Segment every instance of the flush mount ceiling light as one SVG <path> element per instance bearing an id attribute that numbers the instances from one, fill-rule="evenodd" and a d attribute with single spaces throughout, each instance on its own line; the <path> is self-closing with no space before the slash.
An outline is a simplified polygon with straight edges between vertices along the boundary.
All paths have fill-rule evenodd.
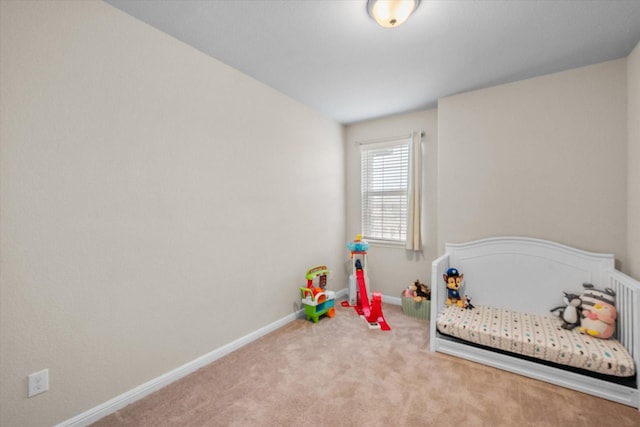
<path id="1" fill-rule="evenodd" d="M 419 5 L 420 0 L 368 0 L 367 5 L 367 9 L 370 16 L 382 27 L 389 28 L 397 27 L 406 21 Z"/>

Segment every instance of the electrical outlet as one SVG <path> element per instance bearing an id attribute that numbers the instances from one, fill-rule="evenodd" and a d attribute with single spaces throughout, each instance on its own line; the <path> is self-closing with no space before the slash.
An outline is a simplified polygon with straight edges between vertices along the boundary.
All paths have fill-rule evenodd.
<path id="1" fill-rule="evenodd" d="M 49 390 L 49 369 L 44 369 L 44 370 L 37 372 L 28 375 L 28 397 L 32 397 L 41 393 L 43 393 Z"/>

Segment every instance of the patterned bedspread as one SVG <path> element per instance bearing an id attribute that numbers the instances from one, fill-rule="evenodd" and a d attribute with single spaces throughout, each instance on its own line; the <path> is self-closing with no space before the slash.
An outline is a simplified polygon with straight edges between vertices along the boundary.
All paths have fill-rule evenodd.
<path id="1" fill-rule="evenodd" d="M 437 329 L 442 333 L 482 345 L 574 367 L 609 375 L 621 377 L 635 376 L 635 366 L 631 356 L 619 341 L 613 339 L 603 340 L 579 333 L 577 328 L 570 331 L 561 328 L 562 320 L 552 315 L 546 316 L 522 313 L 485 306 L 476 306 L 471 310 L 449 305 L 438 316 Z"/>

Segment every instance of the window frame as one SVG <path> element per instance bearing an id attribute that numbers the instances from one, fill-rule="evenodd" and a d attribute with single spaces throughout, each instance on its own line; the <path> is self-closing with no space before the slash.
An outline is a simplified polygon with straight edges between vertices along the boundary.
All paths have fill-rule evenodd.
<path id="1" fill-rule="evenodd" d="M 410 147 L 411 141 L 410 137 L 398 137 L 360 144 L 360 200 L 361 204 L 360 215 L 361 231 L 363 238 L 370 242 L 384 245 L 397 246 L 405 246 L 407 239 L 407 214 L 408 204 Z M 371 210 L 378 210 L 379 216 L 375 212 Z M 389 214 L 385 216 L 385 209 Z M 374 202 L 373 198 L 379 199 Z M 377 165 L 375 159 L 379 160 Z"/>

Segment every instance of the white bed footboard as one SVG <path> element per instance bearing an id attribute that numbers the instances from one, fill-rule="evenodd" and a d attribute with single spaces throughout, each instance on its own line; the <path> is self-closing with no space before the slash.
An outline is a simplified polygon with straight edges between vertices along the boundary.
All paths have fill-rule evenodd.
<path id="1" fill-rule="evenodd" d="M 613 255 L 587 252 L 545 240 L 519 237 L 499 237 L 458 244 L 446 244 L 444 255 L 432 262 L 432 304 L 430 328 L 430 350 L 442 352 L 583 392 L 631 406 L 640 409 L 640 395 L 637 384 L 625 385 L 528 360 L 452 340 L 440 334 L 436 327 L 438 315 L 445 305 L 446 288 L 443 276 L 449 267 L 456 267 L 464 276 L 462 292 L 472 297 L 472 303 L 538 314 L 548 314 L 551 308 L 563 305 L 562 291 L 581 294 L 583 283 L 591 283 L 597 288 L 612 288 L 616 293 L 616 303 L 618 314 L 616 337 L 632 356 L 637 370 L 640 366 L 640 282 L 616 270 Z"/>
<path id="2" fill-rule="evenodd" d="M 607 272 L 608 274 L 608 287 L 614 290 L 616 294 L 616 305 L 618 312 L 616 337 L 632 355 L 636 364 L 636 369 L 640 368 L 638 362 L 640 359 L 640 283 L 632 278 L 616 270 L 611 270 Z"/>

